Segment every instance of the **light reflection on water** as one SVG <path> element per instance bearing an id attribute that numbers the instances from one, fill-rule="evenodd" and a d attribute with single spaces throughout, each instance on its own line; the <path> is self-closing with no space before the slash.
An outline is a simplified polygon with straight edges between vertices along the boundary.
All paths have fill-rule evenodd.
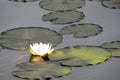
<path id="1" fill-rule="evenodd" d="M 31 56 L 27 55 L 30 53 L 27 54 L 27 52 L 17 51 L 10 50 L 4 49 L 6 50 L 2 50 L 0 53 L 0 79 L 3 80 L 11 80 L 15 78 L 15 77 L 11 75 L 11 71 L 13 71 L 17 69 L 15 66 L 17 64 L 21 63 L 22 62 L 29 61 L 29 57 Z"/>

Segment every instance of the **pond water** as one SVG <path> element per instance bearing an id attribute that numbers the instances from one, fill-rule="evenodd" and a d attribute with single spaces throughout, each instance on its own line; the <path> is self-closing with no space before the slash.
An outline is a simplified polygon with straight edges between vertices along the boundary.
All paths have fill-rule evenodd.
<path id="1" fill-rule="evenodd" d="M 103 31 L 101 34 L 87 38 L 75 38 L 71 35 L 65 35 L 64 34 L 62 43 L 57 46 L 56 49 L 62 48 L 67 46 L 84 45 L 98 45 L 98 46 L 103 43 L 108 42 L 115 41 L 119 41 L 120 39 L 120 9 L 114 9 L 103 7 L 100 2 L 94 1 L 90 1 L 86 0 L 86 5 L 79 9 L 76 10 L 84 12 L 85 16 L 86 17 L 82 20 L 81 21 L 69 24 L 61 25 L 54 24 L 50 22 L 42 21 L 42 15 L 50 12 L 39 7 L 39 1 L 33 2 L 21 3 L 23 2 L 16 2 L 5 0 L 0 0 L 0 33 L 7 30 L 14 28 L 23 27 L 33 27 L 31 26 L 39 27 L 43 27 L 48 28 L 53 30 L 58 31 L 65 26 L 73 24 L 88 23 L 92 23 L 101 25 L 103 27 Z M 120 78 L 119 73 L 120 75 L 120 58 L 109 58 L 111 59 L 107 61 L 97 65 L 86 67 L 81 67 L 73 68 L 73 72 L 70 75 L 62 77 L 63 78 L 58 78 L 58 80 L 119 80 Z M 8 49 L 2 49 L 0 52 L 0 80 L 22 80 L 24 79 L 17 78 L 13 76 L 12 77 L 11 71 L 12 71 L 19 69 L 14 66 L 19 63 L 29 61 L 29 58 L 30 56 L 28 51 L 16 51 Z"/>

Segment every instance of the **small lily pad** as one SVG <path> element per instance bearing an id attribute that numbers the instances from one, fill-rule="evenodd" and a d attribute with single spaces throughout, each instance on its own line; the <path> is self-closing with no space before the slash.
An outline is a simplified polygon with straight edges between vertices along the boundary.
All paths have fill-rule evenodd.
<path id="1" fill-rule="evenodd" d="M 63 11 L 61 12 L 57 11 L 55 12 L 51 12 L 47 14 L 44 14 L 42 18 L 43 21 L 50 21 L 56 24 L 66 24 L 76 22 L 82 20 L 84 17 L 84 13 L 79 11 L 80 12 L 76 11 Z"/>
<path id="2" fill-rule="evenodd" d="M 61 63 L 61 65 L 70 66 L 82 66 L 93 65 L 103 62 L 109 58 L 111 57 L 111 52 L 109 50 L 99 47 L 95 46 L 97 47 L 91 46 L 76 46 L 72 47 L 69 47 L 61 49 L 55 51 L 51 54 L 49 55 L 49 59 L 54 61 L 59 60 L 63 60 Z"/>
<path id="3" fill-rule="evenodd" d="M 102 2 L 102 5 L 106 7 L 116 9 L 120 9 L 120 0 L 106 0 Z"/>
<path id="4" fill-rule="evenodd" d="M 54 46 L 55 46 L 61 42 L 62 40 L 62 36 L 58 33 L 57 32 L 46 28 L 38 27 L 23 27 L 19 28 L 11 29 L 1 33 L 0 38 L 0 44 L 5 47 L 12 49 L 19 50 L 28 50 L 30 44 L 33 43 L 41 43 L 39 42 L 45 43 L 49 43 L 53 45 Z"/>
<path id="5" fill-rule="evenodd" d="M 120 49 L 120 41 L 113 41 L 111 42 L 107 42 L 100 45 L 101 47 L 111 49 Z"/>
<path id="6" fill-rule="evenodd" d="M 37 80 L 35 79 L 39 80 L 42 80 L 56 78 L 62 77 L 71 73 L 72 69 L 69 67 L 64 67 L 54 63 L 50 63 L 46 62 L 47 63 L 43 62 L 35 63 L 24 62 L 22 63 L 17 65 L 17 67 L 21 68 L 22 69 L 24 70 L 13 71 L 12 74 L 17 77 L 31 80 Z"/>
<path id="7" fill-rule="evenodd" d="M 71 34 L 75 34 L 73 36 L 76 38 L 84 38 L 97 35 L 101 33 L 103 30 L 104 29 L 100 26 L 96 24 L 92 24 L 86 23 L 84 24 L 76 24 L 68 26 L 65 27 L 60 30 L 60 33 L 64 35 Z"/>
<path id="8" fill-rule="evenodd" d="M 40 7 L 47 10 L 56 11 L 62 11 L 69 10 L 73 10 L 77 8 L 80 8 L 85 5 L 85 0 L 42 0 L 39 5 L 40 5 Z"/>
<path id="9" fill-rule="evenodd" d="M 40 1 L 38 0 L 9 0 L 7 1 L 19 2 L 31 2 Z"/>

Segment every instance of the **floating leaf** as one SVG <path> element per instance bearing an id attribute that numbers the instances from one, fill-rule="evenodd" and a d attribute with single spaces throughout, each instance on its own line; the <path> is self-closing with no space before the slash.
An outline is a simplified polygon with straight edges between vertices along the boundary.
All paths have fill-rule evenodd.
<path id="1" fill-rule="evenodd" d="M 111 50 L 112 56 L 113 57 L 120 57 L 120 41 L 113 41 L 111 42 L 107 42 L 100 45 L 101 47 L 106 48 L 110 50 Z"/>
<path id="2" fill-rule="evenodd" d="M 56 11 L 62 11 L 69 10 L 73 10 L 77 8 L 80 8 L 85 5 L 85 0 L 42 0 L 39 5 L 40 5 L 40 7 L 47 10 Z"/>
<path id="3" fill-rule="evenodd" d="M 120 48 L 120 41 L 114 41 L 110 42 L 107 42 L 100 45 L 101 47 L 111 49 L 116 49 Z"/>
<path id="4" fill-rule="evenodd" d="M 103 31 L 102 27 L 96 24 L 92 24 L 87 23 L 83 24 L 76 24 L 68 26 L 65 27 L 60 30 L 60 33 L 64 35 L 69 34 L 74 34 L 74 37 L 77 38 L 84 38 L 97 35 L 99 34 Z"/>
<path id="5" fill-rule="evenodd" d="M 1 33 L 0 38 L 0 44 L 2 44 L 2 46 L 12 49 L 19 50 L 27 50 L 29 47 L 30 43 L 36 43 L 34 42 L 38 43 L 41 42 L 45 43 L 49 43 L 53 45 L 54 46 L 55 46 L 61 42 L 62 40 L 62 36 L 58 33 L 52 30 L 46 28 L 38 27 L 20 27 L 22 28 L 17 28 L 5 31 L 6 32 Z"/>
<path id="6" fill-rule="evenodd" d="M 35 63 L 24 62 L 22 63 L 17 65 L 17 67 L 24 69 L 25 70 L 17 71 L 13 71 L 12 73 L 13 75 L 18 77 L 21 78 L 25 78 L 31 80 L 37 80 L 35 79 L 39 80 L 42 80 L 54 78 L 57 78 L 70 74 L 72 70 L 70 67 L 64 67 L 54 63 L 50 63 L 46 62 L 45 64 L 45 62 Z"/>
<path id="7" fill-rule="evenodd" d="M 77 46 L 73 47 L 69 47 L 57 50 L 53 52 L 53 53 L 49 55 L 49 59 L 54 61 L 55 60 L 63 60 L 61 63 L 61 65 L 70 66 L 82 66 L 93 65 L 103 62 L 109 58 L 111 57 L 111 52 L 108 50 L 103 48 L 91 46 Z"/>
<path id="8" fill-rule="evenodd" d="M 106 7 L 116 9 L 120 9 L 120 0 L 106 0 L 102 2 L 102 5 Z"/>
<path id="9" fill-rule="evenodd" d="M 120 57 L 120 49 L 115 49 L 111 50 L 112 54 L 112 57 Z"/>
<path id="10" fill-rule="evenodd" d="M 57 12 L 51 12 L 47 14 L 43 15 L 42 20 L 45 21 L 50 21 L 56 24 L 66 24 L 76 22 L 81 20 L 85 17 L 84 16 L 83 12 L 73 11 L 64 11 L 60 12 L 56 11 Z"/>
<path id="11" fill-rule="evenodd" d="M 9 1 L 20 2 L 31 2 L 40 1 L 38 0 L 7 0 Z"/>

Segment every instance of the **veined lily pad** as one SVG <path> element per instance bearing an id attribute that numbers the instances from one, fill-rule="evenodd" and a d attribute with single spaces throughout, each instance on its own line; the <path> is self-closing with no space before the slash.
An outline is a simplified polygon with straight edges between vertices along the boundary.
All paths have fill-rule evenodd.
<path id="1" fill-rule="evenodd" d="M 9 1 L 20 2 L 31 2 L 40 1 L 38 0 L 7 0 Z"/>
<path id="2" fill-rule="evenodd" d="M 56 24 L 64 24 L 76 22 L 82 20 L 84 17 L 84 13 L 83 12 L 73 11 L 63 11 L 61 12 L 57 11 L 55 12 L 51 12 L 47 14 L 43 15 L 42 20 L 45 21 L 50 21 Z"/>
<path id="3" fill-rule="evenodd" d="M 102 2 L 103 6 L 110 8 L 116 9 L 120 9 L 120 0 L 106 0 Z"/>
<path id="4" fill-rule="evenodd" d="M 111 42 L 107 42 L 100 45 L 101 47 L 111 49 L 120 49 L 120 41 L 113 41 Z"/>
<path id="5" fill-rule="evenodd" d="M 52 30 L 46 28 L 38 27 L 20 27 L 22 28 L 17 28 L 5 31 L 6 32 L 1 33 L 0 38 L 0 44 L 5 47 L 12 49 L 19 50 L 27 50 L 29 47 L 30 43 L 41 43 L 39 42 L 45 43 L 49 43 L 53 45 L 54 46 L 55 46 L 61 42 L 62 40 L 62 36 L 58 33 Z"/>
<path id="6" fill-rule="evenodd" d="M 25 78 L 31 80 L 42 80 L 54 78 L 57 78 L 70 74 L 72 70 L 70 67 L 64 67 L 54 63 L 44 63 L 46 62 L 34 63 L 24 62 L 22 63 L 17 65 L 17 67 L 24 69 L 25 70 L 13 71 L 12 73 L 13 75 L 18 77 L 21 78 Z"/>
<path id="7" fill-rule="evenodd" d="M 85 0 L 42 0 L 40 3 L 40 7 L 47 10 L 56 11 L 62 11 L 69 10 L 73 10 L 77 8 L 80 8 L 85 5 Z"/>
<path id="8" fill-rule="evenodd" d="M 102 27 L 96 24 L 90 24 L 87 23 L 83 24 L 76 24 L 68 26 L 65 27 L 60 30 L 60 33 L 64 35 L 69 34 L 74 34 L 74 37 L 77 38 L 84 38 L 96 35 L 100 34 L 103 30 Z"/>
<path id="9" fill-rule="evenodd" d="M 82 66 L 93 65 L 103 62 L 109 58 L 111 57 L 111 52 L 109 50 L 98 47 L 90 46 L 77 46 L 73 47 L 69 47 L 61 49 L 55 51 L 51 54 L 49 55 L 49 59 L 54 61 L 55 60 L 63 60 L 61 63 L 61 65 L 70 66 Z"/>

